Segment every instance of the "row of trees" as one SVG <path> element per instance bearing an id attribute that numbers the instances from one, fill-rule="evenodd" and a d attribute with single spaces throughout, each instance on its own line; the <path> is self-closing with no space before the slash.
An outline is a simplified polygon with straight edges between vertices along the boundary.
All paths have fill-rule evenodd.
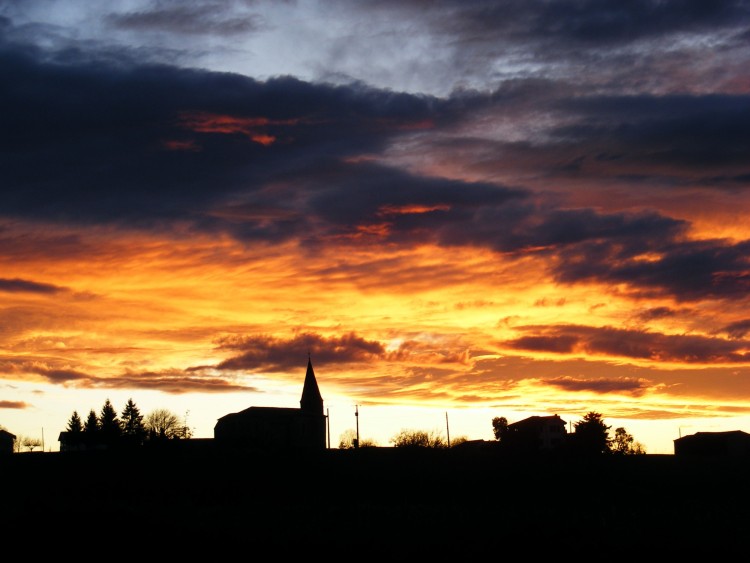
<path id="1" fill-rule="evenodd" d="M 67 423 L 65 440 L 68 446 L 84 446 L 128 444 L 139 445 L 145 442 L 192 438 L 192 432 L 186 422 L 167 409 L 156 409 L 144 417 L 133 400 L 129 399 L 119 416 L 110 400 L 106 399 L 99 413 L 92 408 L 84 422 L 75 410 Z M 611 426 L 605 424 L 602 414 L 593 411 L 588 413 L 579 421 L 574 423 L 575 432 L 564 437 L 561 447 L 578 454 L 599 455 L 609 454 L 620 455 L 637 455 L 646 453 L 644 446 L 622 427 L 616 428 L 612 437 L 609 433 Z M 450 440 L 437 431 L 403 429 L 389 440 L 395 447 L 438 448 L 454 447 L 468 441 L 465 436 L 458 436 Z M 537 443 L 525 436 L 514 433 L 505 417 L 496 417 L 491 420 L 495 441 L 505 450 L 514 451 L 534 449 Z M 339 449 L 378 447 L 378 443 L 371 439 L 359 440 L 354 430 L 347 430 L 340 436 Z M 17 452 L 22 446 L 31 451 L 41 445 L 41 441 L 19 437 L 14 445 Z"/>
<path id="2" fill-rule="evenodd" d="M 157 409 L 144 416 L 133 400 L 129 399 L 119 416 L 108 397 L 98 414 L 94 409 L 90 410 L 86 419 L 82 420 L 77 411 L 73 412 L 67 424 L 65 438 L 68 445 L 101 445 L 110 446 L 118 444 L 140 445 L 147 441 L 186 439 L 192 437 L 192 432 L 188 427 L 177 415 L 166 409 Z"/>
<path id="3" fill-rule="evenodd" d="M 35 448 L 44 446 L 43 445 L 42 439 L 19 435 L 14 441 L 13 446 L 13 451 L 20 453 L 25 447 L 26 451 L 33 452 Z M 7 430 L 1 426 L 0 429 Z"/>
<path id="4" fill-rule="evenodd" d="M 644 446 L 639 442 L 623 427 L 616 428 L 613 438 L 609 433 L 611 426 L 606 424 L 601 413 L 590 411 L 582 419 L 573 424 L 574 431 L 560 446 L 574 453 L 586 455 L 604 455 L 608 454 L 623 455 L 638 455 L 647 453 Z M 493 432 L 496 440 L 502 445 L 512 448 L 516 446 L 515 436 L 510 430 L 506 417 L 496 417 L 492 419 Z"/>
<path id="5" fill-rule="evenodd" d="M 449 443 L 447 438 L 437 431 L 414 430 L 410 429 L 403 429 L 390 439 L 390 443 L 394 444 L 394 447 L 446 448 L 455 446 L 468 440 L 465 436 L 460 436 L 455 438 L 451 438 Z M 362 439 L 357 442 L 356 432 L 352 429 L 348 429 L 340 436 L 339 449 L 346 449 L 374 447 L 380 447 L 376 440 L 369 439 Z"/>
<path id="6" fill-rule="evenodd" d="M 640 443 L 623 427 L 616 428 L 611 438 L 609 433 L 611 426 L 606 425 L 601 414 L 593 411 L 588 413 L 579 421 L 573 424 L 575 432 L 561 440 L 560 447 L 572 453 L 583 455 L 637 455 L 646 453 L 644 446 Z M 468 441 L 464 435 L 448 440 L 441 432 L 403 429 L 390 439 L 394 447 L 432 448 L 436 449 L 454 447 Z M 509 423 L 505 417 L 495 417 L 492 421 L 494 437 L 499 445 L 509 451 L 532 451 L 539 446 L 534 435 L 530 441 L 527 436 L 520 436 L 509 429 Z M 379 447 L 375 440 L 367 439 L 358 441 L 354 430 L 347 430 L 340 437 L 339 449 Z"/>

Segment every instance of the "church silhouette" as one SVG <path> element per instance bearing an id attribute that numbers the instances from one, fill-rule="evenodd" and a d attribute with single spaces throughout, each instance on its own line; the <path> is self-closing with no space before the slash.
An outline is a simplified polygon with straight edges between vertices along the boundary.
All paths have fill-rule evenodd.
<path id="1" fill-rule="evenodd" d="M 218 419 L 214 429 L 214 440 L 216 445 L 237 448 L 247 448 L 267 450 L 321 450 L 326 448 L 326 417 L 324 413 L 323 401 L 317 382 L 310 357 L 309 356 L 299 408 L 260 407 L 252 406 L 239 412 L 228 414 Z"/>

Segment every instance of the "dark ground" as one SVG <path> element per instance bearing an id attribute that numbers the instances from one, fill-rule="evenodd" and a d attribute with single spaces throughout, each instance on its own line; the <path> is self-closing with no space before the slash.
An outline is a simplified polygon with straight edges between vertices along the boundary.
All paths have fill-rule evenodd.
<path id="1" fill-rule="evenodd" d="M 750 460 L 692 459 L 650 455 L 595 459 L 513 459 L 487 453 L 376 448 L 279 455 L 242 451 L 220 451 L 205 447 L 199 450 L 148 450 L 102 453 L 21 453 L 0 458 L 1 505 L 0 536 L 57 546 L 109 545 L 111 549 L 158 550 L 196 555 L 201 549 L 229 555 L 238 550 L 271 550 L 278 555 L 293 554 L 306 545 L 320 555 L 382 556 L 427 555 L 463 560 L 485 554 L 548 556 L 627 560 L 653 554 L 723 557 L 736 554 L 750 555 Z"/>

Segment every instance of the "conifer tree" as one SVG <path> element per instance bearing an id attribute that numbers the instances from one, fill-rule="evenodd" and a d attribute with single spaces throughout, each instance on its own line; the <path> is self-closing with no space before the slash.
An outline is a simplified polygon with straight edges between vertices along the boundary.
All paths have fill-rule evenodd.
<path id="1" fill-rule="evenodd" d="M 117 413 L 108 398 L 107 398 L 101 410 L 99 418 L 99 424 L 100 434 L 103 442 L 108 445 L 113 445 L 120 438 L 122 431 Z"/>
<path id="2" fill-rule="evenodd" d="M 80 435 L 83 431 L 83 424 L 80 417 L 76 411 L 74 411 L 67 425 L 66 430 L 69 433 L 73 435 Z"/>
<path id="3" fill-rule="evenodd" d="M 84 431 L 87 435 L 92 436 L 97 436 L 99 429 L 99 420 L 97 415 L 95 411 L 91 409 L 86 420 L 84 424 Z"/>
<path id="4" fill-rule="evenodd" d="M 99 421 L 98 417 L 94 409 L 91 409 L 83 426 L 83 440 L 87 447 L 94 447 L 99 441 L 100 434 Z"/>
<path id="5" fill-rule="evenodd" d="M 137 444 L 141 444 L 146 434 L 146 430 L 143 421 L 143 416 L 131 397 L 128 401 L 121 415 L 121 421 L 122 435 L 130 443 Z"/>
<path id="6" fill-rule="evenodd" d="M 78 449 L 85 438 L 83 423 L 77 411 L 74 411 L 67 424 L 66 431 L 64 432 L 65 436 L 65 448 L 72 449 Z M 62 439 L 62 433 L 61 436 L 61 450 L 63 446 Z"/>

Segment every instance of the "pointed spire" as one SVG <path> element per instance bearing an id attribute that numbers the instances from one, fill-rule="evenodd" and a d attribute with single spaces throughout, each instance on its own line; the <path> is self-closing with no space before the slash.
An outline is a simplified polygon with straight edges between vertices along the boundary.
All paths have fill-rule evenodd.
<path id="1" fill-rule="evenodd" d="M 302 410 L 314 414 L 323 414 L 323 400 L 319 390 L 317 382 L 312 365 L 310 355 L 308 351 L 308 361 L 307 368 L 300 404 Z"/>

